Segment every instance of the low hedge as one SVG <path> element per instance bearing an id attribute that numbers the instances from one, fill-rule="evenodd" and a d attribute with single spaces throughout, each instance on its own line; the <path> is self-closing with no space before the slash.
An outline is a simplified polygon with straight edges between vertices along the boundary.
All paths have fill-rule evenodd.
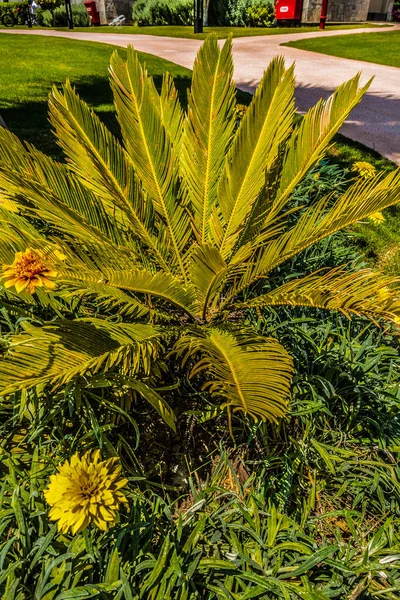
<path id="1" fill-rule="evenodd" d="M 194 20 L 193 0 L 137 0 L 134 5 L 132 13 L 133 21 L 142 26 L 151 25 L 159 26 L 162 25 L 192 25 Z"/>
<path id="2" fill-rule="evenodd" d="M 38 24 L 44 27 L 64 27 L 68 26 L 68 21 L 65 6 L 61 5 L 52 10 L 45 10 L 41 9 L 36 12 L 36 19 Z M 91 25 L 91 20 L 87 11 L 83 4 L 72 4 L 72 14 L 74 27 L 86 27 Z"/>
<path id="3" fill-rule="evenodd" d="M 45 0 L 40 3 L 40 8 L 36 11 L 35 18 L 39 26 L 46 27 L 66 27 L 68 24 L 65 7 L 62 0 Z M 21 2 L 0 2 L 0 17 L 6 13 L 12 13 L 16 21 L 16 25 L 24 25 L 26 20 L 26 12 L 28 8 L 28 1 Z M 83 4 L 72 4 L 72 11 L 74 26 L 81 27 L 90 26 L 91 21 L 87 11 Z"/>
<path id="4" fill-rule="evenodd" d="M 211 0 L 209 10 L 209 24 L 219 26 L 241 26 L 264 27 L 271 27 L 276 25 L 274 3 L 270 0 Z"/>
<path id="5" fill-rule="evenodd" d="M 0 2 L 0 19 L 4 14 L 8 13 L 12 13 L 16 22 L 16 24 L 21 25 L 25 24 L 26 16 L 26 12 L 28 8 L 28 1 L 22 2 Z"/>

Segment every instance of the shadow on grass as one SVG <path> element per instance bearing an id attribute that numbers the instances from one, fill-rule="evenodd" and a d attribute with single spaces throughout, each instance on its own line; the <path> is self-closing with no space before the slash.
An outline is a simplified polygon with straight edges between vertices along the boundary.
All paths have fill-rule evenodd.
<path id="1" fill-rule="evenodd" d="M 63 156 L 52 130 L 48 117 L 48 101 L 29 100 L 25 101 L 13 101 L 12 105 L 3 104 L 0 113 L 8 128 L 20 138 L 34 145 L 40 150 L 56 159 L 61 160 Z M 115 135 L 119 136 L 120 132 L 113 105 L 113 98 L 108 79 L 104 77 L 91 77 L 72 82 L 81 98 L 90 105 L 105 124 Z M 190 79 L 185 77 L 176 77 L 175 82 L 181 103 L 185 108 L 187 105 L 187 91 L 190 85 Z M 155 76 L 154 79 L 157 89 L 161 90 L 162 76 Z"/>

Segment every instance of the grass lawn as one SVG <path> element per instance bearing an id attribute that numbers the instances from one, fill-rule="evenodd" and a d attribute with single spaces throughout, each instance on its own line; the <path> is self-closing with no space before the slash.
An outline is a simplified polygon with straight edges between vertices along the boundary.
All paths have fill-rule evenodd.
<path id="1" fill-rule="evenodd" d="M 206 27 L 203 34 L 194 34 L 193 30 L 193 26 L 153 26 L 141 27 L 130 25 L 119 27 L 111 27 L 107 26 L 88 28 L 87 27 L 75 28 L 74 31 L 90 33 L 123 34 L 134 34 L 193 39 L 205 39 L 208 34 L 214 31 L 217 32 L 219 39 L 226 39 L 231 32 L 234 37 L 244 37 L 286 34 L 304 33 L 318 31 L 316 26 L 270 28 L 222 27 Z M 355 25 L 348 25 L 328 26 L 325 31 L 341 30 L 370 27 L 372 26 L 365 24 Z M 68 31 L 68 28 L 54 28 L 63 31 Z M 27 29 L 27 27 L 17 27 L 20 29 Z M 374 27 L 379 27 L 379 25 L 372 25 Z"/>
<path id="2" fill-rule="evenodd" d="M 0 35 L 0 56 L 10 57 L 10 60 L 2 60 L 0 66 L 0 113 L 10 130 L 22 138 L 34 144 L 45 152 L 57 157 L 59 153 L 47 119 L 47 98 L 53 84 L 61 84 L 69 77 L 81 95 L 100 115 L 110 128 L 115 130 L 116 123 L 112 101 L 112 95 L 108 82 L 108 68 L 111 55 L 115 48 L 109 45 L 63 39 L 17 35 L 19 36 Z M 183 98 L 186 98 L 186 89 L 190 83 L 191 71 L 175 64 L 151 55 L 142 54 L 150 74 L 154 75 L 157 83 L 161 83 L 162 74 L 167 70 L 175 77 L 176 84 Z M 117 48 L 122 56 L 127 52 L 121 48 Z"/>
<path id="3" fill-rule="evenodd" d="M 289 42 L 284 45 L 339 57 L 365 61 L 395 67 L 400 67 L 400 31 L 394 31 L 390 32 L 383 32 L 359 34 L 325 38 L 312 39 Z"/>

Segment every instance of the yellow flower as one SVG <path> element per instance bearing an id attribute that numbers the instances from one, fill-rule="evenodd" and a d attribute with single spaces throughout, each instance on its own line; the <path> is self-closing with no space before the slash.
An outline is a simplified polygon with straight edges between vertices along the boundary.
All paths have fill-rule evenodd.
<path id="1" fill-rule="evenodd" d="M 382 212 L 378 211 L 368 216 L 370 217 L 367 217 L 375 224 L 380 224 L 385 221 L 385 218 Z"/>
<path id="2" fill-rule="evenodd" d="M 354 163 L 353 166 L 352 171 L 359 174 L 361 177 L 368 178 L 374 177 L 375 173 L 376 175 L 376 170 L 374 166 L 367 162 L 361 161 Z"/>
<path id="3" fill-rule="evenodd" d="M 119 479 L 121 468 L 118 457 L 112 458 L 105 461 L 101 461 L 99 449 L 93 453 L 89 451 L 82 457 L 75 455 L 68 461 L 58 467 L 58 473 L 50 477 L 50 484 L 44 493 L 47 502 L 52 507 L 49 513 L 50 519 L 58 521 L 58 530 L 65 534 L 70 528 L 74 535 L 84 529 L 92 522 L 101 530 L 107 531 L 108 527 L 116 523 L 116 513 L 120 503 L 128 502 L 120 489 L 127 485 L 127 479 Z"/>
<path id="4" fill-rule="evenodd" d="M 236 116 L 241 120 L 244 116 L 247 110 L 247 106 L 242 104 L 237 104 L 236 107 Z"/>
<path id="5" fill-rule="evenodd" d="M 53 289 L 56 284 L 50 279 L 57 276 L 57 272 L 46 265 L 43 261 L 43 254 L 39 251 L 28 248 L 23 252 L 16 252 L 14 262 L 10 265 L 3 265 L 3 271 L 4 287 L 7 288 L 14 286 L 18 293 L 25 291 L 31 294 L 35 293 L 37 287 L 45 286 L 46 288 Z"/>

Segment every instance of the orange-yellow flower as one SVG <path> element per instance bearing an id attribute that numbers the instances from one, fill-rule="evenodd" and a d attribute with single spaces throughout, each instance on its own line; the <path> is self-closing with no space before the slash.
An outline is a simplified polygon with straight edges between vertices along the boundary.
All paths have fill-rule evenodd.
<path id="1" fill-rule="evenodd" d="M 127 502 L 125 495 L 119 490 L 127 484 L 127 479 L 120 479 L 121 468 L 118 456 L 101 462 L 100 450 L 93 452 L 88 451 L 82 458 L 75 454 L 68 463 L 68 461 L 58 467 L 58 473 L 50 477 L 50 483 L 44 494 L 47 502 L 52 507 L 49 514 L 51 520 L 58 521 L 58 530 L 65 534 L 70 529 L 74 535 L 83 530 L 92 522 L 99 528 L 104 531 L 116 522 L 116 514 L 120 503 Z"/>
<path id="2" fill-rule="evenodd" d="M 376 174 L 376 170 L 374 166 L 367 162 L 363 161 L 358 161 L 353 164 L 353 166 L 352 171 L 359 174 L 361 177 L 366 178 L 370 178 L 375 176 Z"/>
<path id="3" fill-rule="evenodd" d="M 28 248 L 23 252 L 16 253 L 14 262 L 10 265 L 3 265 L 3 271 L 4 287 L 9 288 L 14 286 L 18 293 L 25 291 L 31 294 L 35 293 L 37 287 L 45 287 L 52 290 L 56 284 L 52 279 L 57 276 L 57 272 L 44 263 L 42 252 Z"/>
<path id="4" fill-rule="evenodd" d="M 384 222 L 385 220 L 385 218 L 382 212 L 378 211 L 376 212 L 371 214 L 368 218 L 375 224 L 380 224 Z"/>

